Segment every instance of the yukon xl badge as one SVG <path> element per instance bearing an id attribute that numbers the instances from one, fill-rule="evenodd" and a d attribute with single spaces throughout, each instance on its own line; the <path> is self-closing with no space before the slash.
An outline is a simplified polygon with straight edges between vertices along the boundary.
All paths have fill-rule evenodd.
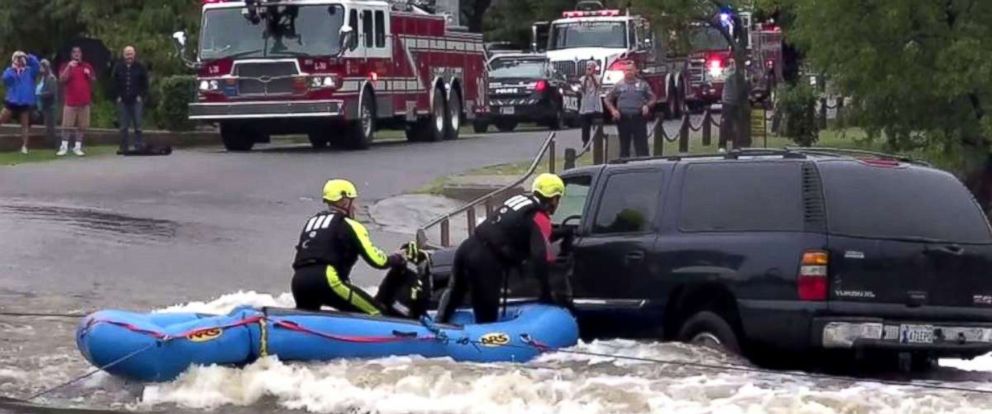
<path id="1" fill-rule="evenodd" d="M 845 252 L 844 257 L 848 259 L 864 259 L 865 257 L 864 253 L 860 251 L 854 251 L 850 250 Z"/>
<path id="2" fill-rule="evenodd" d="M 977 305 L 992 305 L 992 295 L 973 295 L 973 303 Z"/>

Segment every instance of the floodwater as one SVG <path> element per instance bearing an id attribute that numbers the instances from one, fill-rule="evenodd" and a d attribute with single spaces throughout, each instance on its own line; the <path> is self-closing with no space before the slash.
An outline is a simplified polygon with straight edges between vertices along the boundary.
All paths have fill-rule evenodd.
<path id="1" fill-rule="evenodd" d="M 639 413 L 643 412 L 736 413 L 965 413 L 992 412 L 992 394 L 938 390 L 880 383 L 870 379 L 854 380 L 796 376 L 791 372 L 747 372 L 712 370 L 679 363 L 746 366 L 746 362 L 709 349 L 680 344 L 613 340 L 584 343 L 561 352 L 551 352 L 527 364 L 490 363 L 457 363 L 445 358 L 394 357 L 372 360 L 342 360 L 326 363 L 285 363 L 272 356 L 242 368 L 220 367 L 193 367 L 175 381 L 157 384 L 128 383 L 102 372 L 41 397 L 34 402 L 56 406 L 160 412 L 203 410 L 231 413 L 293 412 L 345 413 L 360 412 L 391 413 Z M 0 394 L 18 399 L 69 380 L 92 369 L 75 350 L 72 339 L 76 321 L 63 319 L 1 317 L 0 322 Z M 934 371 L 913 381 L 917 385 L 950 385 L 956 387 L 992 390 L 992 357 L 985 356 L 972 361 L 946 360 Z M 225 313 L 242 304 L 261 306 L 293 306 L 289 293 L 275 295 L 239 291 L 212 300 L 175 305 L 157 311 Z"/>

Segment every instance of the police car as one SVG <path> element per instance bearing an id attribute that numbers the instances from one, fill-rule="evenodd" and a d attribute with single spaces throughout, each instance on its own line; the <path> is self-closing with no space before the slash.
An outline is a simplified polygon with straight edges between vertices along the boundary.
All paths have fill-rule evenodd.
<path id="1" fill-rule="evenodd" d="M 565 76 L 557 72 L 544 54 L 519 53 L 496 55 L 489 60 L 489 75 L 488 82 L 489 105 L 488 110 L 478 115 L 473 125 L 476 133 L 485 132 L 492 123 L 501 132 L 512 132 L 520 122 L 534 122 L 554 130 L 560 129 L 566 124 L 573 125 L 578 109 L 578 95 L 567 81 Z"/>

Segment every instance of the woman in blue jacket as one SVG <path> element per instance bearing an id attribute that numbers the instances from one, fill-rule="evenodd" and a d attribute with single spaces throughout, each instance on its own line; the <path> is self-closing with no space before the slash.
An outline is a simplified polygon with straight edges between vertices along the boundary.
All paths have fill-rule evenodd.
<path id="1" fill-rule="evenodd" d="M 28 148 L 30 120 L 30 115 L 36 104 L 35 87 L 35 80 L 38 76 L 40 65 L 38 59 L 21 51 L 17 51 L 13 53 L 11 66 L 5 70 L 2 77 L 6 92 L 3 109 L 0 113 L 0 124 L 4 124 L 15 118 L 19 119 L 22 129 L 22 154 L 28 154 Z"/>

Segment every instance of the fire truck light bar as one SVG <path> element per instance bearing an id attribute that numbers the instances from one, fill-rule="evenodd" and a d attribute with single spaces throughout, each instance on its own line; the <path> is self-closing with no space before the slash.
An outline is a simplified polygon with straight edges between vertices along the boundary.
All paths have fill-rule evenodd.
<path id="1" fill-rule="evenodd" d="M 615 10 L 584 11 L 567 11 L 563 12 L 562 16 L 566 18 L 587 17 L 601 17 L 620 16 L 620 10 L 613 9 Z"/>

